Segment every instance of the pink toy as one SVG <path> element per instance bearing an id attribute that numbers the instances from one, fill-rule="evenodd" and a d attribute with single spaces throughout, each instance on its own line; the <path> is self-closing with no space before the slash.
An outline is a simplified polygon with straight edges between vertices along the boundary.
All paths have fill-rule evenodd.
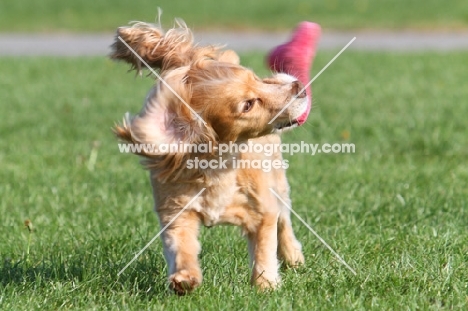
<path id="1" fill-rule="evenodd" d="M 315 54 L 318 41 L 320 37 L 321 31 L 320 25 L 313 23 L 304 21 L 299 24 L 295 30 L 290 41 L 278 46 L 270 52 L 267 58 L 268 65 L 270 69 L 278 72 L 282 72 L 290 74 L 298 78 L 298 79 L 304 86 L 308 84 L 310 80 L 310 71 Z M 308 108 L 306 112 L 298 118 L 299 125 L 303 124 L 307 119 L 311 108 L 311 87 L 309 86 L 306 90 L 308 98 Z"/>

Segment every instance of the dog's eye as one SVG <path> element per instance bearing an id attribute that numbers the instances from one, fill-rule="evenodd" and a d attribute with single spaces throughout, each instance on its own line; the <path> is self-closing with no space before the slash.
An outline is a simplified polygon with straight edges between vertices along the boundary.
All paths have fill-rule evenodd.
<path id="1" fill-rule="evenodd" d="M 257 99 L 252 99 L 248 100 L 244 103 L 243 112 L 244 113 L 249 112 L 253 107 Z"/>

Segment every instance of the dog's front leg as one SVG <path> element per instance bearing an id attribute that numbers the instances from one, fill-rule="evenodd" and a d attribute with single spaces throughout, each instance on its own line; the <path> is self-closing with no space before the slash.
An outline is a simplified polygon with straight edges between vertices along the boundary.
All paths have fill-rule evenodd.
<path id="1" fill-rule="evenodd" d="M 277 231 L 278 213 L 269 212 L 264 214 L 261 222 L 256 231 L 248 233 L 249 255 L 250 253 L 252 272 L 251 283 L 258 286 L 262 289 L 274 288 L 279 284 L 280 278 L 278 272 L 277 247 Z"/>
<path id="2" fill-rule="evenodd" d="M 202 275 L 198 260 L 198 255 L 201 249 L 198 237 L 200 222 L 195 212 L 185 211 L 171 223 L 167 229 L 163 232 L 162 237 L 165 257 L 168 265 L 169 283 L 170 288 L 174 290 L 177 294 L 182 295 L 191 291 L 201 284 L 202 280 Z M 161 225 L 164 226 L 171 220 L 173 215 L 161 215 L 161 211 L 157 213 L 160 218 Z"/>

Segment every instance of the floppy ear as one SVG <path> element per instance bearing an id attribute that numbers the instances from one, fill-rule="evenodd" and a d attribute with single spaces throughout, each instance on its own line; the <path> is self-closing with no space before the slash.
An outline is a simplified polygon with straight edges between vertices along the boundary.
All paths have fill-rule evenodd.
<path id="1" fill-rule="evenodd" d="M 145 101 L 145 104 L 140 114 L 132 118 L 127 114 L 122 125 L 114 128 L 114 131 L 119 138 L 125 141 L 135 144 L 152 145 L 148 148 L 135 153 L 148 157 L 167 155 L 175 152 L 168 152 L 167 149 L 161 151 L 159 147 L 162 145 L 177 144 L 192 144 L 211 143 L 216 146 L 216 135 L 213 129 L 209 126 L 204 124 L 202 120 L 189 108 L 186 105 L 190 104 L 190 86 L 186 83 L 185 78 L 188 71 L 188 67 L 184 67 L 173 70 L 164 76 L 164 80 L 170 87 L 160 82 L 149 93 Z M 195 111 L 200 114 L 203 111 Z M 153 149 L 154 146 L 159 149 Z M 174 92 L 179 95 L 177 97 Z"/>
<path id="2" fill-rule="evenodd" d="M 185 66 L 196 60 L 204 59 L 208 59 L 231 63 L 235 64 L 239 64 L 239 57 L 233 50 L 220 51 L 220 46 L 204 46 L 202 47 L 193 45 L 193 35 L 182 20 L 176 20 L 178 27 L 170 29 L 165 33 L 161 28 L 151 24 L 141 22 L 137 23 L 130 27 L 122 27 L 118 28 L 114 42 L 111 47 L 110 59 L 122 60 L 132 65 L 132 68 L 140 72 L 143 67 L 141 59 L 151 67 L 157 69 L 166 70 Z"/>
<path id="3" fill-rule="evenodd" d="M 241 64 L 240 63 L 240 60 L 238 55 L 237 54 L 237 53 L 232 50 L 227 50 L 220 52 L 218 57 L 218 61 L 223 62 L 231 63 L 237 65 Z"/>
<path id="4" fill-rule="evenodd" d="M 110 58 L 117 60 L 123 60 L 132 65 L 132 69 L 141 70 L 142 66 L 141 61 L 135 54 L 135 51 L 151 68 L 164 69 L 183 66 L 187 63 L 188 52 L 193 46 L 193 36 L 191 32 L 183 22 L 178 21 L 178 28 L 171 29 L 166 33 L 160 28 L 155 25 L 141 22 L 137 23 L 130 27 L 121 27 L 117 29 L 117 33 L 114 42 L 111 47 L 111 51 Z M 134 50 L 132 52 L 129 47 Z"/>

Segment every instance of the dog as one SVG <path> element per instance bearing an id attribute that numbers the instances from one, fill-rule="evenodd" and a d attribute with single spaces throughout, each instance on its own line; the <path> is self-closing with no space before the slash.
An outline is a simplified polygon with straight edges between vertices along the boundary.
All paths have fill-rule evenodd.
<path id="1" fill-rule="evenodd" d="M 199 229 L 202 224 L 209 227 L 224 224 L 240 226 L 247 239 L 251 270 L 251 283 L 261 289 L 274 289 L 281 283 L 278 271 L 279 260 L 289 266 L 297 266 L 304 263 L 304 256 L 292 228 L 289 208 L 284 203 L 290 206 L 289 190 L 284 165 L 268 171 L 257 168 L 236 166 L 236 161 L 274 161 L 284 163 L 281 152 L 277 150 L 270 155 L 247 151 L 232 150 L 220 156 L 216 151 L 221 144 L 257 144 L 263 146 L 281 143 L 280 133 L 297 126 L 299 117 L 307 112 L 308 98 L 297 78 L 284 73 L 275 73 L 270 77 L 261 79 L 251 70 L 240 65 L 239 56 L 233 51 L 217 46 L 199 46 L 194 43 L 192 32 L 184 23 L 180 23 L 165 33 L 161 27 L 145 23 L 137 23 L 131 26 L 118 28 L 110 57 L 115 60 L 125 61 L 138 71 L 143 69 L 142 61 L 159 72 L 160 78 L 149 92 L 140 113 L 133 117 L 126 115 L 122 123 L 113 128 L 118 139 L 127 143 L 160 146 L 164 144 L 205 144 L 213 147 L 211 152 L 190 151 L 182 152 L 151 150 L 142 149 L 134 152 L 142 157 L 142 163 L 149 171 L 156 211 L 161 227 L 168 226 L 161 235 L 168 272 L 169 288 L 182 295 L 192 291 L 202 283 L 202 273 L 198 259 L 201 247 L 198 238 Z M 188 168 L 187 163 L 194 160 L 224 161 L 224 167 Z M 279 195 L 280 199 L 275 196 L 272 191 Z"/>

